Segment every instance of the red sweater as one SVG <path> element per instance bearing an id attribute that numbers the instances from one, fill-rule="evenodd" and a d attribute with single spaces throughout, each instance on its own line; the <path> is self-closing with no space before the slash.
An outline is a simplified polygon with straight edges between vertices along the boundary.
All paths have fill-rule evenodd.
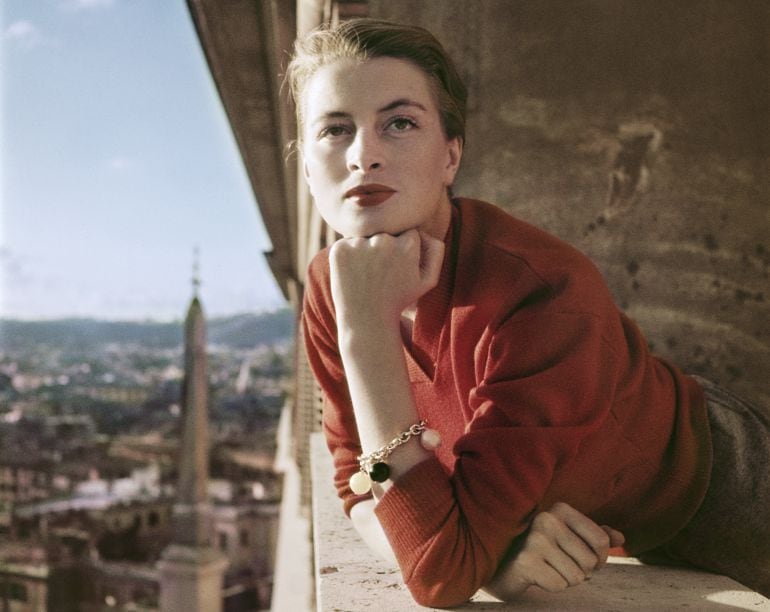
<path id="1" fill-rule="evenodd" d="M 702 390 L 695 381 L 650 353 L 638 328 L 616 307 L 598 269 L 576 249 L 484 202 L 455 199 L 440 284 L 419 300 L 411 350 L 404 350 L 419 416 L 440 432 L 443 442 L 435 456 L 411 469 L 380 499 L 375 511 L 399 560 L 405 582 L 418 603 L 444 607 L 464 602 L 491 578 L 513 540 L 527 529 L 533 515 L 563 500 L 601 524 L 608 524 L 625 533 L 627 550 L 635 554 L 667 541 L 689 521 L 705 494 L 710 474 L 711 443 Z M 352 494 L 347 480 L 358 469 L 359 439 L 337 345 L 333 302 L 330 294 L 328 252 L 322 251 L 310 264 L 303 317 L 305 338 L 310 363 L 324 393 L 323 427 L 336 469 L 335 482 L 346 512 L 364 497 Z"/>

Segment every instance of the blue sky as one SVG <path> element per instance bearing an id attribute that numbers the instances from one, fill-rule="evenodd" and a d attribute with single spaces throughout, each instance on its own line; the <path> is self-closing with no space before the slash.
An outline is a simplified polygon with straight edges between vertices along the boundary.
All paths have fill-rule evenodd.
<path id="1" fill-rule="evenodd" d="M 191 293 L 192 251 L 197 244 L 201 253 L 202 298 L 209 316 L 274 309 L 284 302 L 261 253 L 270 248 L 238 151 L 203 56 L 184 0 L 2 0 L 2 125 L 0 259 L 2 264 L 0 316 L 32 319 L 85 315 L 107 319 L 170 319 L 182 317 Z"/>

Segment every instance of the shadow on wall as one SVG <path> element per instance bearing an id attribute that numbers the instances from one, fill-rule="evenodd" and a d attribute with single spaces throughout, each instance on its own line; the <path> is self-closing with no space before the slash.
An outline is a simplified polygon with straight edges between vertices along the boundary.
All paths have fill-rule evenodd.
<path id="1" fill-rule="evenodd" d="M 648 0 L 532 2 L 436 0 L 412 3 L 371 0 L 370 14 L 425 25 L 437 34 L 457 60 L 470 88 L 469 126 L 465 158 L 455 193 L 486 199 L 578 246 L 593 258 L 606 277 L 619 305 L 641 326 L 656 353 L 770 407 L 770 325 L 770 251 L 770 4 L 760 0 L 720 2 Z"/>

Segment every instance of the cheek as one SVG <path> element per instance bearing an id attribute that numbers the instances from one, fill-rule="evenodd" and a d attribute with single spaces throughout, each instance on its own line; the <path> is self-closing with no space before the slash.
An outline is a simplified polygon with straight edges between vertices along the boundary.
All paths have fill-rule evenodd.
<path id="1" fill-rule="evenodd" d="M 304 156 L 304 172 L 306 181 L 310 188 L 311 192 L 315 195 L 317 191 L 326 181 L 326 165 L 319 159 L 317 155 L 311 153 Z"/>
<path id="2" fill-rule="evenodd" d="M 332 180 L 339 175 L 339 164 L 337 158 L 333 151 L 317 150 L 312 150 L 305 158 L 306 175 L 311 180 L 318 183 L 327 182 Z"/>

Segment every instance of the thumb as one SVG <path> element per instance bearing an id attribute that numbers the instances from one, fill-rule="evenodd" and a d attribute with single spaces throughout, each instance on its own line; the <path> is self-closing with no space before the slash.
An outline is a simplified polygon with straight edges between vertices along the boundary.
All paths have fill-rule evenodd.
<path id="1" fill-rule="evenodd" d="M 433 237 L 426 233 L 420 231 L 420 273 L 422 284 L 426 291 L 432 289 L 438 282 L 442 267 L 445 248 L 444 242 Z"/>

